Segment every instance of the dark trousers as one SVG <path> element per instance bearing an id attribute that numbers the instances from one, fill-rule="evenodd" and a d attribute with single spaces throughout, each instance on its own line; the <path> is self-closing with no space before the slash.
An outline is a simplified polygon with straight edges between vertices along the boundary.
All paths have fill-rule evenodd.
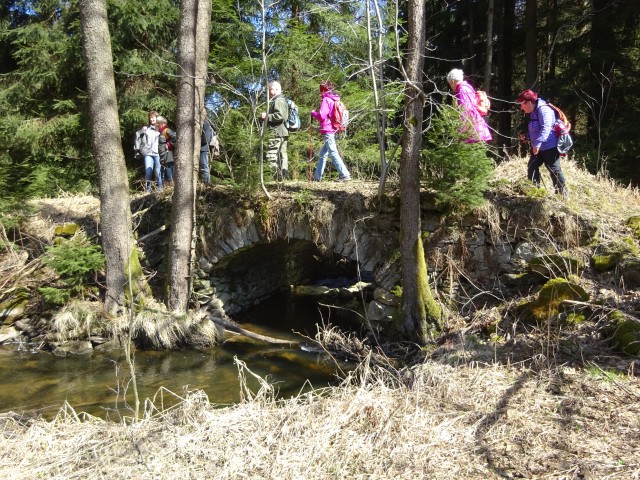
<path id="1" fill-rule="evenodd" d="M 539 188 L 541 179 L 540 174 L 540 168 L 543 164 L 549 172 L 552 180 L 555 191 L 558 194 L 565 194 L 565 179 L 560 164 L 560 155 L 556 147 L 542 151 L 539 151 L 537 155 L 531 155 L 528 164 L 528 179 L 535 183 Z"/>

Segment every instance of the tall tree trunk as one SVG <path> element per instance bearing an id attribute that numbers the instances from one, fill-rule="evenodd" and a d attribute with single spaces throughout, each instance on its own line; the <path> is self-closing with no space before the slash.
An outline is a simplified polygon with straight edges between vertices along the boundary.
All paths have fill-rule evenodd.
<path id="1" fill-rule="evenodd" d="M 140 288 L 147 289 L 140 267 L 132 233 L 128 180 L 121 140 L 113 67 L 111 40 L 107 22 L 106 0 L 81 0 L 80 5 L 80 15 L 83 34 L 82 38 L 85 63 L 93 152 L 97 162 L 100 190 L 101 233 L 102 243 L 106 259 L 106 283 L 105 310 L 110 313 L 117 313 L 123 308 L 126 288 L 130 275 L 138 282 L 134 292 L 139 292 Z"/>
<path id="2" fill-rule="evenodd" d="M 536 4 L 537 0 L 526 0 L 525 41 L 526 42 L 525 49 L 526 72 L 525 73 L 525 84 L 528 88 L 532 88 L 535 86 L 537 78 L 537 8 Z"/>
<path id="3" fill-rule="evenodd" d="M 205 114 L 205 92 L 211 16 L 211 0 L 183 0 L 180 4 L 180 23 L 178 57 L 179 70 L 177 92 L 177 111 L 176 118 L 178 141 L 176 146 L 175 161 L 177 172 L 172 207 L 172 223 L 170 245 L 168 308 L 174 312 L 183 313 L 188 309 L 191 286 L 193 244 L 194 240 L 196 185 L 200 151 L 202 122 Z"/>
<path id="4" fill-rule="evenodd" d="M 512 84 L 513 80 L 513 46 L 515 11 L 515 0 L 504 0 L 501 31 L 501 40 L 499 44 L 499 60 L 498 93 L 499 97 L 511 101 L 513 98 Z M 512 135 L 511 128 L 511 109 L 508 103 L 498 103 L 500 112 L 498 122 L 498 129 L 499 137 L 496 144 L 503 146 L 511 144 L 509 139 Z"/>
<path id="5" fill-rule="evenodd" d="M 491 91 L 491 75 L 492 71 L 493 49 L 493 34 L 494 12 L 494 0 L 488 0 L 486 43 L 486 55 L 485 66 L 484 89 L 489 92 Z"/>
<path id="6" fill-rule="evenodd" d="M 425 0 L 409 0 L 407 60 L 405 70 L 405 86 L 404 90 L 405 106 L 404 131 L 400 163 L 401 203 L 400 215 L 401 227 L 401 256 L 403 291 L 402 296 L 402 316 L 397 327 L 402 334 L 422 344 L 432 339 L 439 326 L 440 310 L 432 296 L 429 288 L 426 264 L 421 237 L 420 202 L 420 182 L 419 159 L 422 136 L 423 110 L 423 100 L 424 96 L 422 87 L 425 43 Z"/>
<path id="7" fill-rule="evenodd" d="M 543 72 L 547 80 L 554 80 L 556 75 L 557 58 L 557 54 L 554 43 L 554 39 L 558 33 L 558 17 L 559 13 L 558 2 L 557 0 L 550 0 L 551 5 L 548 11 L 548 20 L 549 30 L 547 34 L 548 39 L 548 48 L 547 50 L 551 52 L 550 55 L 547 72 Z"/>
<path id="8" fill-rule="evenodd" d="M 381 167 L 381 173 L 378 191 L 378 195 L 381 196 L 383 192 L 389 165 L 386 158 L 386 105 L 384 83 L 383 36 L 384 36 L 382 20 L 377 0 L 373 0 L 376 9 L 377 29 L 376 33 L 377 43 L 377 54 L 374 61 L 373 48 L 373 35 L 371 25 L 371 17 L 370 0 L 366 1 L 367 34 L 369 63 L 369 70 L 371 77 L 375 112 L 376 126 Z"/>
<path id="9" fill-rule="evenodd" d="M 474 15 L 475 9 L 473 4 L 475 0 L 468 0 L 467 4 L 468 34 L 468 61 L 466 70 L 468 75 L 472 75 L 475 76 L 477 72 L 475 45 L 476 38 L 475 27 L 475 17 Z"/>

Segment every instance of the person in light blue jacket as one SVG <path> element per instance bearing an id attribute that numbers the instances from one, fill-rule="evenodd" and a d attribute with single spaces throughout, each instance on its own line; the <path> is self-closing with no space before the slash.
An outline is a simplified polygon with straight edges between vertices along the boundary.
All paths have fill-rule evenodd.
<path id="1" fill-rule="evenodd" d="M 521 92 L 517 99 L 522 111 L 531 116 L 528 125 L 528 136 L 531 146 L 531 155 L 528 162 L 527 173 L 529 179 L 539 187 L 541 179 L 539 170 L 542 165 L 546 167 L 550 174 L 556 193 L 568 199 L 568 193 L 564 176 L 560 164 L 560 153 L 558 149 L 558 137 L 554 131 L 554 125 L 557 119 L 555 110 L 543 99 L 538 97 L 537 93 L 528 89 Z M 527 137 L 521 133 L 520 138 L 524 141 Z"/>

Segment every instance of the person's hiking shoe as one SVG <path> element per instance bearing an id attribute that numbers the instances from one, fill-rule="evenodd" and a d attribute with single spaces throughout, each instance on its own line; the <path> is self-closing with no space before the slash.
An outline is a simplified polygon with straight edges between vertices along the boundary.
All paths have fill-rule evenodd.
<path id="1" fill-rule="evenodd" d="M 339 178 L 338 181 L 339 182 L 341 183 L 351 181 L 351 177 L 341 177 L 343 178 Z"/>

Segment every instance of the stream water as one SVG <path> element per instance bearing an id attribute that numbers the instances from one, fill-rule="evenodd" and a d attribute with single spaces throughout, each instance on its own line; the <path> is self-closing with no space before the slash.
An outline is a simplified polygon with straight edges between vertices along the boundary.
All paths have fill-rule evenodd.
<path id="1" fill-rule="evenodd" d="M 321 323 L 329 317 L 328 309 L 320 308 L 315 299 L 282 294 L 234 318 L 247 329 L 265 335 L 299 341 L 298 345 L 284 346 L 252 342 L 243 337 L 231 337 L 224 344 L 205 350 L 136 351 L 135 356 L 137 385 L 141 401 L 151 399 L 157 408 L 167 407 L 178 402 L 186 390 L 203 390 L 211 402 L 221 406 L 236 403 L 241 399 L 238 369 L 233 357 L 243 361 L 252 372 L 274 384 L 280 398 L 287 398 L 312 388 L 318 388 L 338 383 L 337 371 L 352 368 L 349 364 L 338 365 L 324 355 L 304 350 L 305 336 L 313 338 L 317 331 L 316 324 Z M 126 404 L 133 405 L 133 395 L 130 385 L 130 374 L 122 352 L 94 353 L 89 356 L 59 357 L 23 344 L 0 345 L 0 412 L 12 411 L 22 413 L 43 415 L 46 419 L 54 417 L 66 401 L 76 411 L 116 420 L 131 413 Z M 247 375 L 247 385 L 256 392 L 259 384 L 251 375 Z"/>

